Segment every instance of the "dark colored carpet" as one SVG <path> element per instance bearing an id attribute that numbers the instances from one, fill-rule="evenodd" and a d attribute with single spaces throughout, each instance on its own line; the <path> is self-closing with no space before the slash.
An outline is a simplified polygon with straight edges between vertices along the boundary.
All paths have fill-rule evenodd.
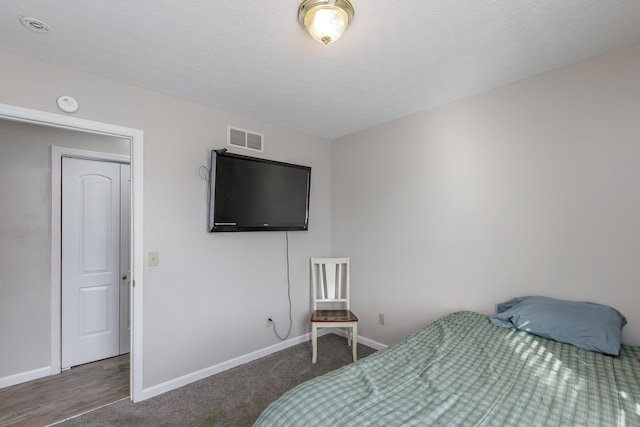
<path id="1" fill-rule="evenodd" d="M 333 334 L 328 334 L 318 338 L 318 360 L 315 365 L 311 363 L 311 342 L 306 342 L 196 382 L 153 398 L 135 404 L 128 400 L 122 400 L 56 425 L 62 427 L 85 426 L 216 426 L 232 427 L 251 426 L 268 404 L 275 400 L 286 391 L 307 380 L 339 368 L 352 362 L 351 349 L 347 345 L 346 339 Z M 358 344 L 358 357 L 362 358 L 374 352 L 372 348 Z"/>

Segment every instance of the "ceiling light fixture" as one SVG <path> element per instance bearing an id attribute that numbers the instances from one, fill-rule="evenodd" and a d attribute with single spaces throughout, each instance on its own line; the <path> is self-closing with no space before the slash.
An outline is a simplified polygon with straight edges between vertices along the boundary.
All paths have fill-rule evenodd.
<path id="1" fill-rule="evenodd" d="M 298 18 L 300 23 L 309 33 L 314 39 L 325 44 L 332 43 L 340 38 L 353 19 L 354 15 L 354 8 L 348 0 L 304 0 L 300 5 L 298 11 Z"/>

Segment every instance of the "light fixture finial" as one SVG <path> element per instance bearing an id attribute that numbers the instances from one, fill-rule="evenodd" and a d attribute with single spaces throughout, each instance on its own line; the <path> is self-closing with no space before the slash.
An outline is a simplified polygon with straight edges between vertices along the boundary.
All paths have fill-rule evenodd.
<path id="1" fill-rule="evenodd" d="M 334 42 L 340 38 L 353 19 L 354 15 L 354 8 L 348 0 L 304 0 L 300 5 L 298 11 L 298 16 L 300 24 L 305 28 L 314 39 L 322 43 L 327 44 Z"/>

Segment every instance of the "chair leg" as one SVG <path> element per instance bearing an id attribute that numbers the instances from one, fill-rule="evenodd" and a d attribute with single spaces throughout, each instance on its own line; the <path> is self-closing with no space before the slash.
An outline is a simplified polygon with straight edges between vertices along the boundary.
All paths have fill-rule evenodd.
<path id="1" fill-rule="evenodd" d="M 357 323 L 354 323 L 352 329 L 351 328 L 352 334 L 352 342 L 353 362 L 357 361 Z"/>
<path id="2" fill-rule="evenodd" d="M 316 364 L 317 356 L 317 327 L 314 322 L 313 324 L 312 322 L 312 363 Z"/>
<path id="3" fill-rule="evenodd" d="M 353 329 L 351 328 L 346 328 L 348 342 L 348 346 L 351 346 L 352 342 L 352 333 Z"/>

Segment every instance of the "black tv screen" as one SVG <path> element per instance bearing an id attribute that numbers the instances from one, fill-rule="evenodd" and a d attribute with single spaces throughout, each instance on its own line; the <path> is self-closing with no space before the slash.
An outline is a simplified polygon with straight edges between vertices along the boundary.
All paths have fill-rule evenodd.
<path id="1" fill-rule="evenodd" d="M 225 150 L 213 150 L 211 155 L 209 232 L 248 231 L 275 231 L 308 230 L 311 167 L 297 165 L 235 154 L 230 153 Z"/>

